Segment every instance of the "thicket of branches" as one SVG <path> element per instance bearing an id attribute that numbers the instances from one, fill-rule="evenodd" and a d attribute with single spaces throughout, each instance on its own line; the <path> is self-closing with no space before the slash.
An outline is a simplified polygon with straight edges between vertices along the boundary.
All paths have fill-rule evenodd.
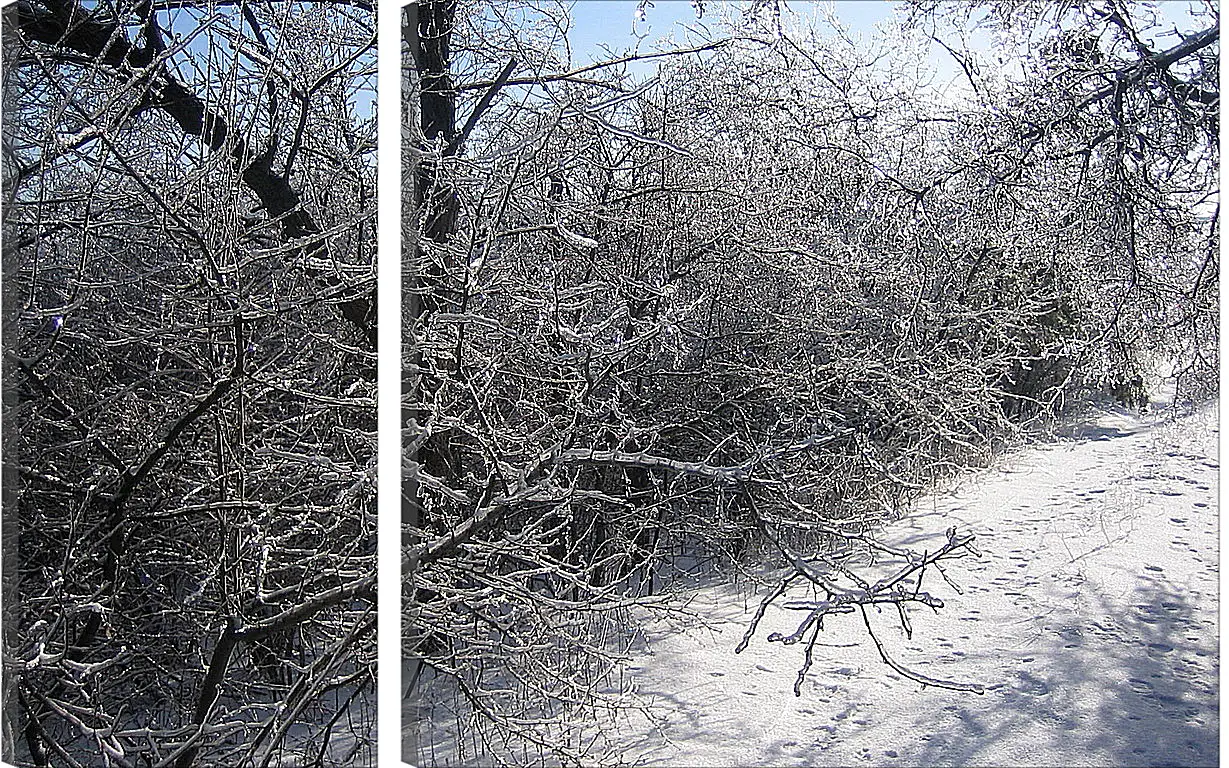
<path id="1" fill-rule="evenodd" d="M 5 492 L 4 759 L 20 766 L 280 765 L 293 760 L 356 765 L 374 760 L 374 471 L 375 451 L 374 174 L 374 18 L 369 6 L 306 2 L 101 2 L 22 0 L 4 9 L 4 469 Z"/>
<path id="2" fill-rule="evenodd" d="M 660 593 L 699 564 L 774 558 L 828 595 L 790 642 L 815 629 L 822 616 L 876 603 L 926 601 L 915 566 L 892 581 L 841 588 L 816 576 L 805 559 L 865 544 L 864 532 L 953 470 L 984 460 L 1022 425 L 1100 392 L 1140 406 L 1160 364 L 1176 366 L 1181 397 L 1203 397 L 1216 386 L 1218 22 L 1212 9 L 1193 20 L 1198 28 L 1159 47 L 1141 6 L 1116 2 L 990 9 L 983 23 L 1042 41 L 1009 78 L 952 48 L 968 75 L 964 98 L 940 100 L 918 84 L 914 47 L 872 49 L 790 24 L 774 3 L 750 2 L 736 24 L 685 53 L 660 58 L 655 77 L 631 78 L 622 66 L 574 67 L 561 43 L 567 16 L 551 5 L 418 2 L 406 15 L 406 288 L 405 652 L 411 661 L 408 758 L 432 762 L 440 734 L 414 720 L 424 699 L 454 710 L 452 760 L 577 763 L 604 757 L 587 717 L 632 704 L 617 672 L 643 611 L 671 605 Z M 942 35 L 945 6 L 912 6 L 912 26 Z M 952 533 L 944 558 L 965 552 L 969 539 Z"/>

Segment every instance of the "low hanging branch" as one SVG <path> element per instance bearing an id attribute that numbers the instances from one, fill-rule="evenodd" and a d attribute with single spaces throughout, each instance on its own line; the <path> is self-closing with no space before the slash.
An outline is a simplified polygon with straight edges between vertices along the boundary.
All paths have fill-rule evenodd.
<path id="1" fill-rule="evenodd" d="M 615 451 L 600 451 L 588 449 L 569 449 L 560 453 L 554 460 L 559 463 L 582 463 L 599 465 L 625 467 L 658 468 L 700 477 L 722 483 L 741 483 L 750 480 L 750 473 L 746 468 L 739 466 L 714 466 L 699 462 L 682 461 L 641 453 L 627 453 Z"/>
<path id="2" fill-rule="evenodd" d="M 421 543 L 406 551 L 403 567 L 405 573 L 449 555 L 500 519 L 508 508 L 531 498 L 540 490 L 539 485 L 552 467 L 569 463 L 576 463 L 664 470 L 695 476 L 726 485 L 738 485 L 757 482 L 773 483 L 769 480 L 758 480 L 752 476 L 754 468 L 781 456 L 811 450 L 830 445 L 852 433 L 853 429 L 845 428 L 828 435 L 816 435 L 769 452 L 740 466 L 716 466 L 701 462 L 691 462 L 639 452 L 603 451 L 590 448 L 557 448 L 542 454 L 515 490 L 503 496 L 480 502 L 475 510 L 463 521 L 446 534 L 431 541 Z M 425 479 L 416 465 L 416 480 L 429 487 L 435 487 L 455 500 L 468 498 L 460 492 L 451 490 L 436 478 Z"/>
<path id="3" fill-rule="evenodd" d="M 633 453 L 576 448 L 564 450 L 555 454 L 552 460 L 557 463 L 576 462 L 611 466 L 630 467 L 658 468 L 696 476 L 724 483 L 738 483 L 757 482 L 752 473 L 756 467 L 786 455 L 812 450 L 830 445 L 853 433 L 852 428 L 845 428 L 828 435 L 817 435 L 768 452 L 739 466 L 715 466 L 700 462 L 690 462 L 652 455 L 642 452 Z M 771 482 L 766 479 L 758 482 Z"/>
<path id="4" fill-rule="evenodd" d="M 780 581 L 776 589 L 763 599 L 751 623 L 735 651 L 739 653 L 746 649 L 770 606 L 784 596 L 792 583 L 803 577 L 819 587 L 825 595 L 824 600 L 807 602 L 793 601 L 786 607 L 808 611 L 796 630 L 788 634 L 774 632 L 767 636 L 768 641 L 790 646 L 807 638 L 805 657 L 793 688 L 795 696 L 801 696 L 801 686 L 812 664 L 813 650 L 825 618 L 831 615 L 859 612 L 869 635 L 884 663 L 903 676 L 925 685 L 980 694 L 985 692 L 980 684 L 937 679 L 909 669 L 889 656 L 883 643 L 872 627 L 867 610 L 867 606 L 893 606 L 907 637 L 912 638 L 912 629 L 906 606 L 911 603 L 921 604 L 936 611 L 944 606 L 943 600 L 921 589 L 927 568 L 933 567 L 948 584 L 959 591 L 942 570 L 940 562 L 977 553 L 972 535 L 958 535 L 954 527 L 948 529 L 944 545 L 930 554 L 881 545 L 866 534 L 824 529 L 825 533 L 834 533 L 849 541 L 860 541 L 873 550 L 888 553 L 905 561 L 898 570 L 872 584 L 843 566 L 835 565 L 822 556 L 813 559 L 831 566 L 831 572 L 825 573 L 780 541 L 774 530 L 776 525 L 791 523 L 766 517 L 755 510 L 757 518 L 770 538 L 790 561 L 791 569 Z M 842 577 L 857 585 L 847 588 L 838 582 Z M 808 523 L 799 523 L 799 527 L 812 528 Z"/>
<path id="5" fill-rule="evenodd" d="M 805 656 L 792 690 L 801 697 L 803 683 L 812 665 L 814 648 L 826 616 L 859 613 L 882 661 L 902 676 L 925 685 L 980 694 L 985 690 L 980 684 L 939 679 L 911 670 L 892 658 L 871 624 L 866 607 L 892 606 L 907 636 L 913 637 L 907 607 L 913 603 L 937 610 L 945 606 L 943 600 L 921 588 L 928 569 L 936 571 L 953 589 L 960 590 L 943 572 L 942 562 L 977 553 L 972 534 L 958 535 L 954 527 L 947 530 L 945 543 L 933 552 L 919 552 L 878 542 L 865 532 L 844 530 L 836 525 L 809 519 L 792 520 L 762 512 L 751 489 L 777 491 L 779 482 L 754 476 L 756 469 L 779 457 L 827 446 L 853 433 L 849 428 L 829 435 L 817 436 L 771 451 L 740 466 L 718 466 L 669 458 L 641 452 L 602 451 L 586 448 L 559 448 L 543 454 L 513 493 L 478 504 L 479 508 L 449 533 L 414 547 L 406 554 L 408 572 L 459 550 L 475 536 L 504 517 L 508 508 L 535 495 L 552 467 L 572 463 L 666 470 L 743 488 L 758 526 L 788 559 L 791 569 L 762 601 L 735 653 L 745 651 L 771 606 L 787 595 L 790 587 L 803 578 L 817 586 L 825 596 L 823 600 L 807 602 L 791 601 L 788 608 L 806 610 L 806 615 L 791 634 L 775 632 L 767 637 L 768 642 L 792 645 L 805 641 Z M 897 570 L 872 582 L 823 553 L 807 559 L 783 542 L 776 531 L 784 526 L 828 535 L 903 563 Z M 810 518 L 809 509 L 786 496 L 785 505 Z"/>

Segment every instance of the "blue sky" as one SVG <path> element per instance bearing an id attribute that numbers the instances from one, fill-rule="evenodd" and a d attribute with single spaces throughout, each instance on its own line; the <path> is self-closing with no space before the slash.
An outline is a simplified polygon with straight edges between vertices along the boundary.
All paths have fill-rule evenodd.
<path id="1" fill-rule="evenodd" d="M 662 36 L 680 36 L 681 24 L 693 25 L 697 23 L 696 11 L 690 0 L 654 0 L 643 21 L 636 21 L 637 0 L 576 0 L 573 11 L 575 25 L 570 37 L 578 66 L 601 56 L 599 45 L 604 43 L 615 50 L 646 48 Z M 854 33 L 873 34 L 876 24 L 888 19 L 898 4 L 887 0 L 839 0 L 825 4 L 831 6 L 836 17 Z M 1191 0 L 1171 0 L 1157 4 L 1160 20 L 1165 26 L 1174 25 L 1189 29 L 1190 9 L 1200 4 Z M 733 8 L 741 4 L 722 0 L 706 0 L 703 22 L 715 20 L 723 9 Z M 807 0 L 794 0 L 785 4 L 791 11 L 808 14 L 818 3 Z M 1166 43 L 1172 45 L 1176 40 L 1170 38 Z"/>
<path id="2" fill-rule="evenodd" d="M 574 67 L 611 58 L 604 48 L 608 48 L 616 55 L 630 51 L 652 52 L 663 38 L 668 38 L 672 47 L 702 42 L 694 33 L 689 37 L 685 27 L 710 26 L 712 38 L 723 36 L 717 21 L 724 15 L 737 12 L 748 3 L 719 0 L 705 0 L 703 17 L 699 19 L 691 0 L 654 0 L 642 18 L 637 17 L 638 0 L 577 0 L 572 7 L 574 26 L 569 36 Z M 821 7 L 829 11 L 851 38 L 869 40 L 876 35 L 878 25 L 890 20 L 900 4 L 883 0 L 852 0 L 820 2 L 790 0 L 783 4 L 787 13 L 815 19 Z M 931 64 L 943 83 L 954 79 L 957 74 L 955 63 L 937 47 L 931 54 Z M 629 64 L 629 73 L 643 77 L 651 76 L 656 70 L 656 61 Z M 820 35 L 826 34 L 823 22 L 817 22 Z"/>
<path id="3" fill-rule="evenodd" d="M 713 23 L 713 36 L 719 36 L 715 21 L 725 12 L 733 12 L 745 4 L 726 0 L 706 0 L 704 18 L 698 19 L 691 0 L 654 0 L 642 20 L 637 18 L 638 0 L 576 0 L 572 11 L 574 26 L 569 36 L 574 67 L 611 58 L 604 47 L 618 54 L 630 51 L 651 52 L 662 38 L 669 38 L 679 45 L 689 41 L 683 27 Z M 812 17 L 818 6 L 826 7 L 851 36 L 869 40 L 876 32 L 877 26 L 889 20 L 900 4 L 886 0 L 841 0 L 822 2 L 807 0 L 787 0 L 785 7 L 791 12 Z M 1164 49 L 1177 43 L 1179 38 L 1171 33 L 1174 27 L 1187 33 L 1196 27 L 1191 12 L 1202 4 L 1194 0 L 1170 0 L 1158 4 L 1158 25 L 1144 34 L 1157 48 Z M 929 64 L 936 75 L 935 85 L 942 90 L 945 83 L 953 83 L 963 89 L 963 76 L 950 56 L 937 45 L 931 45 Z M 984 30 L 969 34 L 968 42 L 978 53 L 989 54 L 993 45 Z M 655 72 L 655 62 L 630 65 L 631 72 L 644 76 Z"/>
<path id="4" fill-rule="evenodd" d="M 636 20 L 637 0 L 577 0 L 573 10 L 575 25 L 570 36 L 575 64 L 582 65 L 603 57 L 600 45 L 605 44 L 617 53 L 626 49 L 646 51 L 651 50 L 653 42 L 663 37 L 673 37 L 682 42 L 682 25 L 714 22 L 723 10 L 733 9 L 738 4 L 713 0 L 706 0 L 704 18 L 697 20 L 696 11 L 690 0 L 654 0 L 643 21 Z M 871 34 L 877 22 L 887 19 L 893 12 L 893 3 L 876 0 L 861 0 L 834 3 L 835 15 L 855 33 Z M 788 8 L 806 13 L 814 3 L 808 2 L 791 2 Z"/>

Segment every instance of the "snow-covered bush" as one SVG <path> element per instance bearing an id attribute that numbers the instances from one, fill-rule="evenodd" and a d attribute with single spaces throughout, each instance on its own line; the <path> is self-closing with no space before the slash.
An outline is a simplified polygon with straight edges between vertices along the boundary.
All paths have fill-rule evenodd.
<path id="1" fill-rule="evenodd" d="M 797 552 L 872 545 L 864 534 L 946 476 L 986 459 L 1019 428 L 1180 348 L 1193 365 L 1209 346 L 1207 260 L 1172 258 L 1208 233 L 1182 181 L 1127 174 L 1130 164 L 1089 144 L 1099 129 L 1068 133 L 1058 92 L 1064 55 L 1092 67 L 1087 50 L 1058 45 L 1017 80 L 978 82 L 974 100 L 939 102 L 909 72 L 916 48 L 864 49 L 760 18 L 691 53 L 664 58 L 650 81 L 624 79 L 615 68 L 570 72 L 555 41 L 564 17 L 510 3 L 489 14 L 464 4 L 426 3 L 413 9 L 407 202 L 415 217 L 407 288 L 415 306 L 407 317 L 407 653 L 415 670 L 412 698 L 459 691 L 458 717 L 475 743 L 469 758 L 517 761 L 527 754 L 562 763 L 595 759 L 573 714 L 628 705 L 621 688 L 608 684 L 609 660 L 625 650 L 618 625 L 659 606 L 685 572 L 769 557 L 805 572 Z M 841 593 L 840 609 L 915 598 L 863 588 Z M 580 617 L 609 615 L 613 630 L 577 642 Z M 962 554 L 971 542 L 954 532 L 944 556 Z M 512 18 L 533 19 L 534 35 L 519 39 Z"/>

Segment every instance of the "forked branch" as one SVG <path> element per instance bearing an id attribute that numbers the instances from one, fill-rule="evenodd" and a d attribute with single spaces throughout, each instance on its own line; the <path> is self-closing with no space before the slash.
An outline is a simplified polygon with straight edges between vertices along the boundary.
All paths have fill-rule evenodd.
<path id="1" fill-rule="evenodd" d="M 891 657 L 870 623 L 867 607 L 893 606 L 906 634 L 911 637 L 913 629 L 906 608 L 909 603 L 917 603 L 937 610 L 945 606 L 941 598 L 922 590 L 923 577 L 931 566 L 947 580 L 940 565 L 941 561 L 958 558 L 975 552 L 973 535 L 958 535 L 954 527 L 946 531 L 946 541 L 937 551 L 920 553 L 910 550 L 883 546 L 865 533 L 840 532 L 843 539 L 861 541 L 871 550 L 889 553 L 905 561 L 899 569 L 873 583 L 842 567 L 825 572 L 781 542 L 773 527 L 782 521 L 757 515 L 769 537 L 790 560 L 790 569 L 772 592 L 763 599 L 751 624 L 735 652 L 745 650 L 769 608 L 786 594 L 790 585 L 800 578 L 805 578 L 822 591 L 824 599 L 810 602 L 792 601 L 788 607 L 808 611 L 795 630 L 787 634 L 775 632 L 768 635 L 767 641 L 791 645 L 807 639 L 805 657 L 794 685 L 794 694 L 801 697 L 801 686 L 813 662 L 813 649 L 825 618 L 830 615 L 859 612 L 868 633 L 884 663 L 903 676 L 924 685 L 983 694 L 985 689 L 979 684 L 937 679 L 909 669 Z M 841 586 L 840 578 L 857 585 L 852 587 Z M 822 563 L 824 558 L 814 558 Z"/>

